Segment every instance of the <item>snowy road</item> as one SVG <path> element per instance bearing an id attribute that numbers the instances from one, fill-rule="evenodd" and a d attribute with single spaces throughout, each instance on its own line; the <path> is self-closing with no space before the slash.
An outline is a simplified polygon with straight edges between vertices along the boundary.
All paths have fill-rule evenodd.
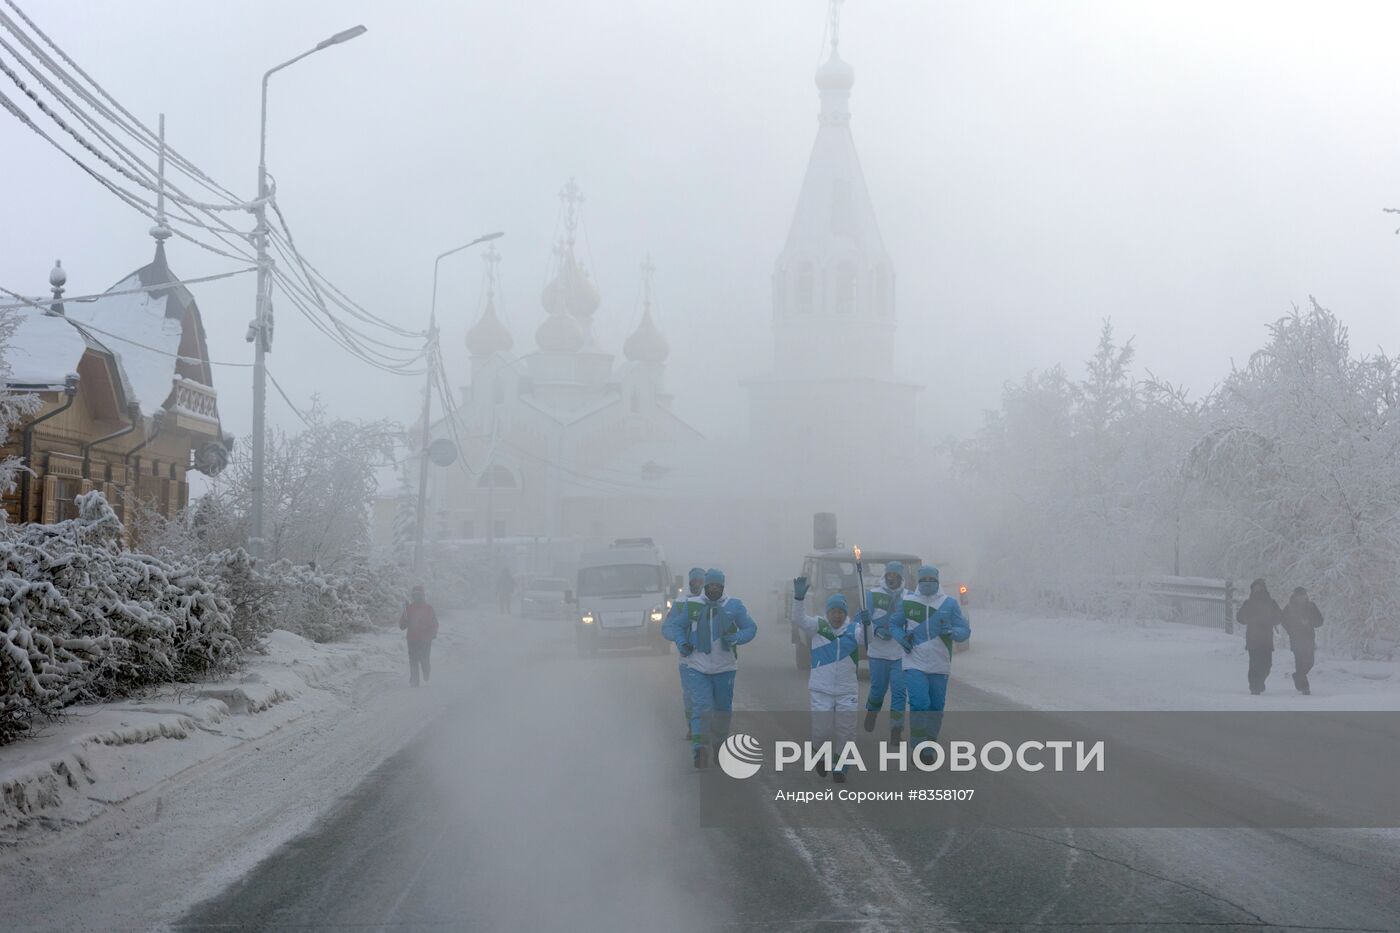
<path id="1" fill-rule="evenodd" d="M 693 773 L 683 741 L 674 660 L 638 655 L 576 660 L 565 628 L 542 622 L 527 636 L 491 637 L 503 665 L 477 665 L 458 705 L 338 804 L 314 829 L 278 851 L 230 889 L 187 914 L 179 929 L 352 929 L 656 930 L 743 927 L 793 929 L 1007 929 L 1072 926 L 1106 929 L 1214 927 L 1374 930 L 1400 929 L 1400 852 L 1394 834 L 1354 831 L 1182 830 L 881 830 L 855 823 L 843 829 L 701 830 L 690 789 L 719 775 Z M 786 640 L 772 626 L 743 657 L 739 705 L 789 708 L 802 701 L 806 678 L 792 668 Z M 965 709 L 1005 707 L 997 697 L 957 682 L 952 706 Z"/>

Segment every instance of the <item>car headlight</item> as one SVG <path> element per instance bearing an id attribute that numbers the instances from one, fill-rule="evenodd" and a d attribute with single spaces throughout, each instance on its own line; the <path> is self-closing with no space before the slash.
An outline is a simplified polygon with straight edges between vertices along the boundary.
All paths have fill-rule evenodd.
<path id="1" fill-rule="evenodd" d="M 584 624 L 593 624 L 595 621 L 595 617 L 593 611 L 586 611 L 581 617 L 581 622 Z"/>
<path id="2" fill-rule="evenodd" d="M 660 605 L 651 609 L 649 613 L 649 618 L 652 623 L 661 623 L 665 616 L 665 610 Z"/>

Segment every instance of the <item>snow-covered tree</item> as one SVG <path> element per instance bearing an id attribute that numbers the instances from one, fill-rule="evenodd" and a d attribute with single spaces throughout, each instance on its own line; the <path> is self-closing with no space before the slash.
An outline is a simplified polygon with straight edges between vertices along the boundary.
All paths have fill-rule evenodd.
<path id="1" fill-rule="evenodd" d="M 0 316 L 0 448 L 9 443 L 9 432 L 20 422 L 35 413 L 40 406 L 40 399 L 33 394 L 17 393 L 2 388 L 9 384 L 10 368 L 6 350 L 19 320 L 13 311 L 1 311 Z M 0 491 L 7 494 L 13 492 L 17 484 L 21 470 L 25 469 L 21 457 L 9 456 L 0 459 Z M 0 523 L 6 520 L 6 514 L 0 510 Z"/>
<path id="2" fill-rule="evenodd" d="M 397 432 L 389 422 L 354 422 L 330 418 L 319 401 L 314 401 L 307 418 L 308 425 L 298 433 L 270 432 L 265 449 L 264 510 L 265 552 L 269 561 L 286 560 L 296 564 L 313 564 L 322 570 L 348 565 L 368 552 L 372 502 L 377 489 L 376 469 L 391 453 L 390 441 Z M 251 462 L 238 460 L 221 477 L 222 494 L 238 515 L 247 516 L 251 499 Z"/>

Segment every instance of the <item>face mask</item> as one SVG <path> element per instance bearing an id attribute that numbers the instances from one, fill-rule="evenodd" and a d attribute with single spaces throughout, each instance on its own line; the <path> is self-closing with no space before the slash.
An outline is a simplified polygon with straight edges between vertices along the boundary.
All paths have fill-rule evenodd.
<path id="1" fill-rule="evenodd" d="M 705 595 L 710 601 L 714 602 L 718 601 L 723 597 L 724 589 L 723 584 L 707 584 L 704 588 Z"/>
<path id="2" fill-rule="evenodd" d="M 892 591 L 896 591 L 902 588 L 902 578 L 899 576 L 894 574 L 885 576 L 885 584 L 886 588 Z"/>
<path id="3" fill-rule="evenodd" d="M 938 584 L 936 581 L 922 580 L 918 582 L 918 590 L 922 595 L 931 596 L 935 594 L 938 588 Z"/>
<path id="4" fill-rule="evenodd" d="M 700 595 L 703 589 L 703 583 L 699 580 L 691 582 L 689 585 L 690 595 Z"/>

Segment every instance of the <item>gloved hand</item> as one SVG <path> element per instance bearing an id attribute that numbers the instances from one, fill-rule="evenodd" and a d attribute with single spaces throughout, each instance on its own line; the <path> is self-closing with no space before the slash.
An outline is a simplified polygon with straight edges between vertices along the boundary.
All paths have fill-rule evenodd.
<path id="1" fill-rule="evenodd" d="M 885 640 L 890 640 L 892 636 L 888 622 L 888 617 L 886 617 L 874 625 L 873 630 L 876 637 Z"/>
<path id="2" fill-rule="evenodd" d="M 912 632 L 904 635 L 899 639 L 905 651 L 908 652 L 912 651 L 914 644 Z"/>
<path id="3" fill-rule="evenodd" d="M 803 601 L 810 587 L 807 577 L 800 576 L 794 579 L 794 598 L 798 601 Z"/>
<path id="4" fill-rule="evenodd" d="M 678 650 L 681 657 L 689 657 L 693 652 L 693 646 L 688 643 L 678 643 Z"/>
<path id="5" fill-rule="evenodd" d="M 950 620 L 944 618 L 939 624 L 937 631 L 938 635 L 943 636 L 951 636 L 953 633 L 953 626 Z"/>
<path id="6" fill-rule="evenodd" d="M 726 649 L 733 649 L 738 643 L 737 634 L 727 633 L 721 637 L 721 642 Z"/>
<path id="7" fill-rule="evenodd" d="M 865 626 L 871 624 L 871 615 L 869 609 L 862 609 L 855 613 L 854 617 L 854 621 L 861 626 Z"/>

